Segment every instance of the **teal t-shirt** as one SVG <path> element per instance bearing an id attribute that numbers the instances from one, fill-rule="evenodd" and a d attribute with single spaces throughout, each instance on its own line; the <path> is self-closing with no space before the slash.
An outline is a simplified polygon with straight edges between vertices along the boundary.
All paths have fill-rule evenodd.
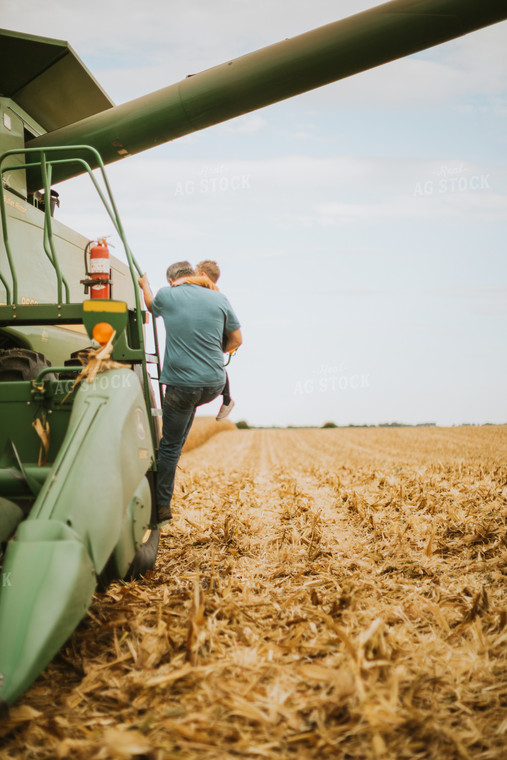
<path id="1" fill-rule="evenodd" d="M 183 284 L 163 288 L 157 292 L 152 305 L 154 317 L 161 316 L 164 321 L 166 333 L 166 344 L 161 382 L 170 385 L 180 385 L 189 387 L 212 386 L 225 382 L 225 376 L 223 349 L 224 336 L 241 326 L 227 298 L 219 292 L 194 284 Z"/>

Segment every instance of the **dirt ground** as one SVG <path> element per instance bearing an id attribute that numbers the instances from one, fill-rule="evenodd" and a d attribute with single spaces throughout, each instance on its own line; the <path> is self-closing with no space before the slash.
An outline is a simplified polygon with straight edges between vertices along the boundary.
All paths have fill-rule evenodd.
<path id="1" fill-rule="evenodd" d="M 182 456 L 174 501 L 174 521 L 164 529 L 156 569 L 140 582 L 114 585 L 95 597 L 90 611 L 69 642 L 0 726 L 0 759 L 65 758 L 107 760 L 111 758 L 184 759 L 280 758 L 407 759 L 427 758 L 489 760 L 507 757 L 507 426 L 296 430 L 234 430 L 222 432 Z"/>

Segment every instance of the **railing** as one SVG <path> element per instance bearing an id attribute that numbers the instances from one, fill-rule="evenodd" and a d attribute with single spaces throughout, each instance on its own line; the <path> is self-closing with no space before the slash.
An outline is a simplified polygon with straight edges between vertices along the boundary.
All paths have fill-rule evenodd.
<path id="1" fill-rule="evenodd" d="M 70 163 L 80 164 L 88 174 L 123 245 L 133 283 L 137 309 L 140 305 L 135 272 L 142 273 L 127 243 L 125 235 L 100 154 L 93 147 L 85 145 L 77 145 L 72 147 L 75 152 L 88 152 L 92 154 L 100 173 L 106 193 L 104 193 L 88 162 L 82 158 L 77 157 L 62 159 L 57 158 L 58 153 L 69 150 L 68 146 L 56 146 L 43 149 L 39 148 L 28 148 L 9 150 L 0 156 L 0 180 L 3 188 L 3 173 L 32 168 L 39 168 L 41 173 L 41 185 L 44 191 L 45 199 L 50 199 L 51 179 L 53 166 Z M 50 202 L 46 201 L 44 213 L 44 250 L 55 271 L 57 279 L 57 302 L 62 303 L 63 288 L 65 288 L 65 303 L 70 302 L 68 285 L 61 272 L 52 231 L 52 220 Z M 6 289 L 8 304 L 17 302 L 17 278 L 8 233 L 7 217 L 4 196 L 0 194 L 0 213 L 3 231 L 3 237 L 12 279 L 12 296 L 4 276 L 0 272 L 0 277 Z M 39 156 L 39 160 L 19 164 L 3 165 L 11 155 Z"/>
<path id="2" fill-rule="evenodd" d="M 148 411 L 152 411 L 149 394 L 149 376 L 146 367 L 143 327 L 143 319 L 137 279 L 142 272 L 127 243 L 125 234 L 100 154 L 92 146 L 77 145 L 72 148 L 74 153 L 91 154 L 92 162 L 98 166 L 103 186 L 99 183 L 88 160 L 77 155 L 70 158 L 58 158 L 58 154 L 69 150 L 69 146 L 56 146 L 44 148 L 26 148 L 7 151 L 0 156 L 0 212 L 3 238 L 12 285 L 10 286 L 4 273 L 0 272 L 0 279 L 5 289 L 7 307 L 0 307 L 2 313 L 10 314 L 17 324 L 30 323 L 60 324 L 80 321 L 79 304 L 71 304 L 69 286 L 61 270 L 53 235 L 51 207 L 51 183 L 53 167 L 70 163 L 79 164 L 88 175 L 123 245 L 134 291 L 138 352 L 125 349 L 123 358 L 142 361 L 144 393 Z M 8 172 L 27 169 L 35 169 L 40 171 L 45 200 L 43 242 L 44 251 L 55 272 L 57 304 L 18 304 L 18 279 L 9 237 L 8 220 L 3 189 L 3 175 Z M 157 375 L 154 379 L 160 383 L 160 364 L 158 339 L 155 320 L 152 320 L 155 355 L 150 356 L 151 362 L 157 366 Z M 12 155 L 23 155 L 26 163 L 7 164 Z M 126 339 L 122 336 L 121 345 L 126 346 Z"/>

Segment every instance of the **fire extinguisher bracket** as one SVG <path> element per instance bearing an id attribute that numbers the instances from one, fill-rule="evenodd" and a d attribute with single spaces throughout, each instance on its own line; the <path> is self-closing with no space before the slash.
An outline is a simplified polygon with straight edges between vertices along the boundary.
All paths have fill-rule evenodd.
<path id="1" fill-rule="evenodd" d="M 89 292 L 89 288 L 95 285 L 102 287 L 106 284 L 110 286 L 112 285 L 112 279 L 109 277 L 107 280 L 103 279 L 93 278 L 89 278 L 81 280 L 80 279 L 80 283 L 84 285 L 84 292 L 87 296 Z M 97 297 L 96 295 L 91 297 Z"/>

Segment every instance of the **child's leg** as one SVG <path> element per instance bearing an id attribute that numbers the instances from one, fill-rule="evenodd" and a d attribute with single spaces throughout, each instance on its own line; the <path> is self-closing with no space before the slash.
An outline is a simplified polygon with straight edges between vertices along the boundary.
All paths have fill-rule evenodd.
<path id="1" fill-rule="evenodd" d="M 226 372 L 226 382 L 222 394 L 223 398 L 223 402 L 217 415 L 216 419 L 219 420 L 224 419 L 231 411 L 234 406 L 234 402 L 231 398 L 230 393 L 229 378 Z"/>
<path id="2" fill-rule="evenodd" d="M 230 390 L 229 378 L 227 372 L 226 374 L 226 380 L 224 388 L 222 394 L 223 398 L 223 402 L 225 405 L 229 405 L 231 401 Z"/>

